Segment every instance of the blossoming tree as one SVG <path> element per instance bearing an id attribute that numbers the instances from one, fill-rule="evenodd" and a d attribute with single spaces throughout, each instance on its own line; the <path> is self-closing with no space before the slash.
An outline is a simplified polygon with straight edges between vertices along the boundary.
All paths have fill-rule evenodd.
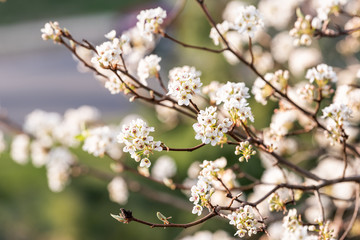
<path id="1" fill-rule="evenodd" d="M 37 167 L 46 166 L 49 188 L 58 193 L 68 184 L 70 178 L 77 174 L 87 174 L 109 181 L 110 200 L 123 204 L 128 200 L 128 180 L 122 176 L 124 172 L 129 172 L 177 191 L 182 190 L 194 207 L 187 210 L 200 217 L 196 221 L 181 224 L 159 212 L 155 215 L 161 222 L 151 222 L 136 217 L 136 209 L 120 209 L 120 213 L 110 215 L 121 223 L 131 224 L 135 222 L 155 228 L 189 228 L 203 223 L 212 218 L 228 221 L 234 228 L 235 236 L 242 238 L 255 235 L 260 239 L 346 239 L 352 229 L 352 236 L 360 236 L 358 214 L 360 199 L 360 162 L 359 129 L 360 87 L 357 81 L 360 77 L 360 64 L 348 63 L 344 70 L 321 63 L 318 50 L 311 45 L 321 38 L 338 38 L 337 49 L 343 56 L 359 51 L 360 5 L 358 1 L 334 0 L 312 1 L 293 0 L 289 1 L 261 0 L 257 7 L 238 1 L 230 1 L 224 10 L 222 23 L 216 23 L 206 0 L 194 0 L 211 27 L 209 35 L 217 47 L 210 48 L 186 43 L 169 35 L 167 29 L 171 27 L 171 21 L 166 21 L 167 13 L 161 7 L 140 11 L 136 26 L 118 35 L 114 30 L 105 35 L 106 41 L 96 46 L 86 40 L 78 41 L 56 22 L 48 22 L 41 30 L 42 38 L 64 46 L 113 94 L 126 94 L 131 102 L 140 101 L 152 104 L 163 121 L 172 123 L 180 115 L 190 119 L 198 145 L 189 148 L 184 141 L 178 141 L 179 146 L 169 146 L 143 118 L 125 119 L 120 127 L 101 124 L 99 111 L 87 106 L 69 110 L 63 115 L 37 110 L 28 115 L 23 128 L 13 128 L 16 133 L 11 142 L 11 157 L 21 165 L 27 161 L 29 150 L 33 164 Z M 192 66 L 173 67 L 166 78 L 160 74 L 162 58 L 151 53 L 161 37 L 194 51 L 204 51 L 224 56 L 229 63 L 245 66 L 256 76 L 245 83 L 235 80 L 214 81 L 205 85 L 200 71 Z M 204 147 L 209 148 L 228 145 L 233 149 L 232 159 L 220 158 L 193 163 L 188 170 L 188 178 L 182 183 L 173 180 L 176 169 L 175 163 L 165 152 L 192 152 Z M 77 147 L 99 158 L 106 156 L 113 160 L 113 176 L 83 164 L 68 149 Z M 269 108 L 269 100 L 277 106 L 268 127 L 258 130 L 252 123 L 256 121 L 249 99 L 255 99 L 264 108 Z M 242 169 L 258 153 L 265 169 L 259 179 Z M 183 239 L 231 239 L 226 233 L 201 233 Z M 296 14 L 297 18 L 291 31 L 277 33 L 268 44 L 263 40 L 270 37 L 266 30 L 283 30 Z M 129 166 L 123 161 L 123 152 L 139 163 L 137 169 Z M 290 79 L 300 76 L 305 69 L 305 81 L 294 84 Z M 315 140 L 303 148 L 299 146 L 312 136 Z M 155 151 L 164 155 L 153 164 Z M 14 126 L 5 117 L 1 121 L 10 128 Z M 240 179 L 247 179 L 251 184 L 239 185 Z M 338 24 L 347 20 L 344 27 Z M 0 140 L 0 150 L 5 144 Z"/>

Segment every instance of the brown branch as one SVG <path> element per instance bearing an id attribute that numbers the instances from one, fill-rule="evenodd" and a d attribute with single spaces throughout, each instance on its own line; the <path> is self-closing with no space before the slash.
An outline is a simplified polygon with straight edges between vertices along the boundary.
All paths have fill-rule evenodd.
<path id="1" fill-rule="evenodd" d="M 132 215 L 127 218 L 128 222 L 133 221 L 146 225 L 150 226 L 152 228 L 159 228 L 157 227 L 166 228 L 187 228 L 198 225 L 218 215 L 218 213 L 216 209 L 214 209 L 214 210 L 204 217 L 195 221 L 189 223 L 183 224 L 170 223 L 168 224 L 159 224 L 153 223 L 138 219 L 132 216 Z"/>
<path id="2" fill-rule="evenodd" d="M 220 50 L 208 48 L 199 46 L 191 45 L 178 40 L 172 37 L 165 32 L 162 31 L 160 34 L 165 38 L 170 40 L 184 47 L 189 48 L 201 50 L 213 53 L 221 53 L 227 50 L 228 50 L 228 48 L 218 49 Z"/>
<path id="3" fill-rule="evenodd" d="M 359 199 L 360 186 L 358 183 L 356 190 L 356 196 L 354 211 L 351 219 L 348 226 L 343 234 L 339 239 L 339 240 L 343 240 L 345 239 L 347 235 L 350 231 L 356 219 L 359 209 L 360 202 Z"/>

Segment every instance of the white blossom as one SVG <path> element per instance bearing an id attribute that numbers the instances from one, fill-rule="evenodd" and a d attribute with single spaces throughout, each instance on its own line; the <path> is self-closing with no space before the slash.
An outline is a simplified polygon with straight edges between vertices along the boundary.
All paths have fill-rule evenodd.
<path id="1" fill-rule="evenodd" d="M 245 33 L 250 37 L 253 38 L 255 33 L 258 29 L 263 27 L 263 21 L 258 10 L 254 6 L 250 5 L 250 6 L 243 7 L 239 7 L 238 10 L 238 15 L 235 19 L 234 22 L 234 26 L 233 26 L 240 34 Z"/>
<path id="2" fill-rule="evenodd" d="M 41 142 L 44 147 L 50 147 L 54 142 L 53 137 L 54 133 L 53 132 L 56 127 L 61 123 L 62 119 L 59 113 L 51 112 L 47 112 L 40 110 L 35 110 L 27 115 L 25 121 L 24 126 L 24 130 L 36 138 Z"/>
<path id="3" fill-rule="evenodd" d="M 254 118 L 252 114 L 251 109 L 248 105 L 246 98 L 249 98 L 250 96 L 248 92 L 249 90 L 243 82 L 238 83 L 228 82 L 216 92 L 216 104 L 218 105 L 224 102 L 224 108 L 229 114 L 234 122 L 240 120 L 244 122 L 248 119 L 251 121 L 254 121 Z"/>
<path id="4" fill-rule="evenodd" d="M 160 7 L 158 7 L 153 9 L 143 10 L 137 16 L 138 21 L 137 23 L 137 27 L 140 31 L 141 35 L 145 37 L 149 40 L 151 41 L 153 40 L 153 36 L 154 32 L 155 34 L 159 32 L 160 28 L 160 26 L 163 22 L 167 15 L 165 10 L 164 10 Z"/>
<path id="5" fill-rule="evenodd" d="M 174 159 L 169 156 L 160 156 L 162 157 L 158 158 L 153 167 L 151 173 L 153 177 L 159 180 L 162 180 L 173 177 L 176 173 L 177 167 L 175 162 Z"/>
<path id="6" fill-rule="evenodd" d="M 87 106 L 82 106 L 77 109 L 68 109 L 65 113 L 62 121 L 53 131 L 55 137 L 57 141 L 66 146 L 74 147 L 78 146 L 80 142 L 76 139 L 76 136 L 80 135 L 84 127 L 86 126 L 88 127 L 100 120 L 100 114 L 99 110 L 93 107 Z"/>
<path id="7" fill-rule="evenodd" d="M 323 114 L 322 118 L 328 119 L 327 124 L 327 130 L 329 131 L 325 131 L 326 136 L 330 138 L 335 142 L 338 141 L 342 141 L 344 138 L 344 128 L 348 123 L 349 118 L 351 118 L 352 112 L 352 110 L 347 107 L 347 106 L 343 104 L 334 103 L 329 106 L 325 108 L 322 110 Z"/>
<path id="8" fill-rule="evenodd" d="M 111 94 L 117 94 L 123 91 L 123 85 L 121 81 L 118 77 L 114 76 L 111 76 L 108 81 L 105 82 L 105 88 L 109 90 Z"/>
<path id="9" fill-rule="evenodd" d="M 99 127 L 88 130 L 88 132 L 86 138 L 82 147 L 83 150 L 97 157 L 103 157 L 106 153 L 110 153 L 112 152 L 114 148 L 118 148 L 119 152 L 120 150 L 120 145 L 117 143 L 116 138 L 116 131 L 108 126 L 102 126 L 104 127 Z"/>
<path id="10" fill-rule="evenodd" d="M 24 134 L 17 134 L 13 139 L 11 145 L 11 150 L 10 154 L 13 160 L 18 163 L 21 164 L 26 164 L 28 161 L 29 149 L 30 139 L 28 135 Z"/>
<path id="11" fill-rule="evenodd" d="M 54 21 L 56 22 L 50 22 L 45 24 L 43 29 L 42 27 L 41 31 L 42 35 L 41 36 L 43 40 L 53 39 L 54 42 L 59 42 L 60 40 L 59 36 L 61 35 L 61 30 L 59 26 L 58 22 Z"/>
<path id="12" fill-rule="evenodd" d="M 237 232 L 234 234 L 242 238 L 246 236 L 246 234 L 250 237 L 253 235 L 257 234 L 258 228 L 258 222 L 255 218 L 255 216 L 254 211 L 252 207 L 248 205 L 243 206 L 245 207 L 241 207 L 227 216 L 227 217 L 230 221 L 228 224 L 233 225 L 237 228 Z"/>
<path id="13" fill-rule="evenodd" d="M 315 67 L 308 70 L 306 74 L 306 79 L 309 79 L 310 83 L 311 83 L 315 82 L 319 87 L 323 87 L 330 82 L 334 83 L 338 81 L 337 76 L 335 72 L 332 67 L 325 64 L 320 64 Z"/>
<path id="14" fill-rule="evenodd" d="M 320 2 L 320 6 L 317 8 L 317 12 L 318 16 L 321 20 L 327 20 L 330 14 L 333 13 L 338 13 L 340 10 L 341 6 L 347 3 L 349 1 L 347 0 L 322 0 L 318 2 Z"/>
<path id="15" fill-rule="evenodd" d="M 32 162 L 35 167 L 41 167 L 45 165 L 47 163 L 48 159 L 48 152 L 50 149 L 43 145 L 41 141 L 35 140 L 34 139 L 31 143 L 30 147 L 31 151 L 31 158 Z"/>
<path id="16" fill-rule="evenodd" d="M 151 163 L 147 157 L 155 151 L 162 151 L 163 149 L 160 141 L 154 141 L 152 136 L 149 136 L 150 132 L 154 132 L 155 131 L 153 127 L 148 127 L 146 122 L 141 119 L 135 119 L 129 124 L 123 125 L 122 130 L 117 137 L 118 142 L 126 144 L 122 151 L 129 152 L 131 156 L 134 160 L 138 162 L 142 160 L 140 164 L 141 167 L 149 167 Z M 144 155 L 147 158 L 143 158 Z"/>
<path id="17" fill-rule="evenodd" d="M 226 38 L 226 34 L 231 28 L 231 23 L 225 20 L 221 23 L 217 24 L 216 26 L 222 36 Z M 210 37 L 213 41 L 215 45 L 220 45 L 218 44 L 222 43 L 222 39 L 217 30 L 213 27 L 212 26 L 210 33 Z"/>
<path id="18" fill-rule="evenodd" d="M 217 118 L 217 107 L 210 106 L 204 110 L 200 110 L 197 118 L 198 122 L 192 125 L 196 133 L 195 139 L 200 140 L 205 144 L 209 144 L 209 143 L 213 146 L 223 142 L 223 139 L 231 126 L 233 124 L 231 120 L 227 118 L 224 119 L 220 122 Z"/>
<path id="19" fill-rule="evenodd" d="M 47 168 L 47 172 L 48 184 L 51 191 L 56 192 L 61 192 L 68 183 L 70 179 L 71 167 L 75 162 L 73 155 L 69 151 L 68 149 L 62 147 L 58 147 L 53 149 L 49 152 L 48 159 L 46 167 Z"/>
<path id="20" fill-rule="evenodd" d="M 297 213 L 296 209 L 290 209 L 288 213 L 288 215 L 283 218 L 283 228 L 284 226 L 285 230 L 283 233 L 282 240 L 302 239 L 307 240 L 314 240 L 319 239 L 315 236 L 312 236 L 308 234 L 308 226 L 304 226 L 297 215 Z"/>
<path id="21" fill-rule="evenodd" d="M 151 77 L 156 77 L 161 68 L 159 64 L 159 63 L 161 60 L 161 58 L 154 54 L 150 55 L 145 57 L 146 58 L 141 59 L 138 65 L 137 73 L 142 83 L 147 86 L 147 82 L 146 80 Z"/>
<path id="22" fill-rule="evenodd" d="M 101 44 L 101 45 L 96 46 L 96 50 L 97 54 L 91 59 L 91 62 L 95 64 L 99 64 L 101 68 L 109 68 L 116 69 L 118 65 L 123 65 L 122 58 L 121 60 L 121 55 L 123 52 L 123 45 L 127 44 L 127 43 L 129 39 L 124 35 L 123 35 L 119 38 L 114 38 Z"/>
<path id="23" fill-rule="evenodd" d="M 169 91 L 166 95 L 170 95 L 177 100 L 179 105 L 189 105 L 191 100 L 196 93 L 200 93 L 200 87 L 203 85 L 200 81 L 200 75 L 202 74 L 193 67 L 185 66 L 181 67 L 177 67 L 172 69 L 169 73 L 169 82 L 168 87 Z"/>
<path id="24" fill-rule="evenodd" d="M 125 181 L 122 177 L 118 176 L 114 178 L 113 178 L 111 182 L 109 183 L 107 187 L 109 193 L 110 199 L 110 200 L 119 204 L 122 205 L 126 204 L 128 200 L 128 196 L 129 194 L 126 182 Z"/>

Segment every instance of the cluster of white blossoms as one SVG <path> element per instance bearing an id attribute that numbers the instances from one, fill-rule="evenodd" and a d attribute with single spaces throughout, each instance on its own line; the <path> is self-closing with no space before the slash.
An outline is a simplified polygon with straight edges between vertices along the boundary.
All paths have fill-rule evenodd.
<path id="1" fill-rule="evenodd" d="M 253 38 L 258 29 L 263 28 L 264 24 L 259 12 L 254 6 L 250 5 L 251 6 L 237 6 L 234 10 L 234 17 L 232 17 L 230 21 L 225 20 L 221 23 L 217 24 L 216 27 L 211 28 L 210 37 L 213 41 L 215 45 L 224 44 L 222 38 L 219 33 L 229 42 L 233 37 L 237 38 L 245 33 L 249 37 Z M 235 31 L 236 35 L 232 35 Z"/>
<path id="2" fill-rule="evenodd" d="M 327 137 L 331 138 L 334 142 L 331 143 L 333 143 L 337 141 L 343 141 L 345 135 L 344 130 L 344 126 L 346 126 L 348 122 L 349 118 L 351 118 L 352 112 L 352 111 L 348 106 L 343 104 L 334 103 L 329 106 L 325 108 L 322 110 L 323 114 L 323 118 L 327 119 L 327 131 L 325 133 Z"/>
<path id="3" fill-rule="evenodd" d="M 302 239 L 305 240 L 317 240 L 318 236 L 313 235 L 309 235 L 308 230 L 308 226 L 304 226 L 301 221 L 299 216 L 298 218 L 297 214 L 297 210 L 295 209 L 290 209 L 288 213 L 288 215 L 283 218 L 283 228 L 284 226 L 285 230 L 283 233 L 282 240 Z"/>
<path id="4" fill-rule="evenodd" d="M 301 45 L 309 46 L 312 42 L 312 37 L 316 30 L 317 30 L 321 29 L 322 25 L 322 23 L 320 19 L 316 17 L 313 17 L 309 15 L 303 16 L 301 12 L 297 11 L 298 18 L 297 19 L 294 25 L 294 28 L 290 30 L 289 34 L 294 38 L 294 45 L 298 46 Z"/>
<path id="5" fill-rule="evenodd" d="M 86 137 L 84 143 L 82 147 L 83 150 L 97 157 L 102 157 L 107 154 L 114 158 L 119 158 L 121 154 L 120 144 L 116 141 L 116 137 L 117 133 L 115 129 L 113 129 L 108 126 L 103 126 L 101 127 L 93 128 L 85 132 Z"/>
<path id="6" fill-rule="evenodd" d="M 177 67 L 170 70 L 169 75 L 168 91 L 167 95 L 171 95 L 173 97 L 177 100 L 179 105 L 189 105 L 192 98 L 195 93 L 200 93 L 200 88 L 202 85 L 200 78 L 201 72 L 196 70 L 194 67 L 185 66 L 181 67 Z"/>
<path id="7" fill-rule="evenodd" d="M 210 37 L 213 41 L 215 45 L 220 45 L 218 44 L 223 43 L 223 41 L 221 37 L 218 32 L 219 31 L 222 36 L 226 39 L 226 33 L 232 29 L 233 28 L 231 28 L 233 24 L 225 20 L 221 23 L 218 23 L 216 26 L 216 28 L 212 27 L 210 31 Z M 217 27 L 217 31 L 216 29 Z"/>
<path id="8" fill-rule="evenodd" d="M 241 155 L 239 159 L 240 162 L 243 162 L 245 159 L 247 163 L 251 156 L 256 154 L 256 153 L 255 149 L 254 151 L 252 145 L 247 141 L 243 141 L 245 142 L 241 142 L 240 145 L 236 146 L 235 155 Z"/>
<path id="9" fill-rule="evenodd" d="M 40 110 L 35 110 L 27 115 L 25 121 L 24 126 L 24 131 L 35 137 L 44 147 L 50 147 L 55 143 L 54 136 L 54 129 L 62 122 L 62 118 L 59 113 L 51 112 L 47 112 Z"/>
<path id="10" fill-rule="evenodd" d="M 193 124 L 193 128 L 196 133 L 195 139 L 200 140 L 205 144 L 209 144 L 209 143 L 213 146 L 220 144 L 224 142 L 224 138 L 226 138 L 225 134 L 229 131 L 229 129 L 233 123 L 230 119 L 226 118 L 219 123 L 217 116 L 217 107 L 210 106 L 204 110 L 200 110 L 200 111 L 197 117 L 198 122 Z"/>
<path id="11" fill-rule="evenodd" d="M 71 172 L 71 167 L 75 162 L 74 157 L 68 149 L 63 147 L 58 147 L 53 149 L 49 152 L 47 166 L 46 164 L 47 172 L 48 184 L 51 191 L 58 192 L 62 191 L 69 181 Z"/>
<path id="12" fill-rule="evenodd" d="M 106 69 L 109 68 L 113 69 L 117 69 L 118 65 L 123 65 L 121 57 L 121 55 L 123 52 L 123 46 L 127 44 L 129 40 L 126 36 L 127 35 L 123 35 L 119 38 L 115 37 L 116 33 L 114 30 L 113 31 L 105 35 L 111 41 L 107 41 L 98 46 L 96 46 L 96 50 L 97 54 L 90 61 L 94 64 L 99 64 L 100 66 L 101 67 Z"/>
<path id="13" fill-rule="evenodd" d="M 142 83 L 147 86 L 147 82 L 146 80 L 151 77 L 156 77 L 161 68 L 159 64 L 159 63 L 161 60 L 161 58 L 154 54 L 150 55 L 145 57 L 146 58 L 141 59 L 138 65 L 137 73 L 141 82 Z"/>
<path id="14" fill-rule="evenodd" d="M 245 237 L 247 235 L 246 234 L 250 237 L 253 235 L 257 234 L 258 230 L 258 222 L 255 218 L 255 216 L 254 211 L 252 207 L 248 205 L 243 206 L 245 207 L 241 207 L 227 216 L 227 218 L 230 220 L 229 225 L 233 225 L 237 228 L 237 232 L 233 235 L 237 235 L 241 238 Z"/>
<path id="15" fill-rule="evenodd" d="M 20 164 L 26 164 L 31 156 L 32 164 L 36 167 L 46 166 L 50 190 L 58 192 L 62 190 L 69 178 L 70 165 L 74 162 L 74 158 L 68 149 L 70 147 L 77 147 L 81 142 L 75 137 L 80 134 L 85 125 L 91 126 L 91 124 L 97 121 L 99 114 L 97 109 L 87 106 L 83 106 L 77 109 L 71 109 L 65 112 L 63 118 L 60 114 L 52 112 L 47 112 L 40 110 L 35 110 L 26 117 L 23 127 L 25 133 L 14 136 L 11 146 L 11 156 L 14 161 Z"/>
<path id="16" fill-rule="evenodd" d="M 255 6 L 251 5 L 249 6 L 240 7 L 239 10 L 238 16 L 235 18 L 234 23 L 234 28 L 241 34 L 246 33 L 250 38 L 254 37 L 255 32 L 264 25 L 263 21 L 258 10 L 257 10 Z"/>
<path id="17" fill-rule="evenodd" d="M 129 194 L 126 182 L 122 177 L 118 176 L 114 178 L 113 178 L 111 182 L 110 182 L 107 187 L 109 194 L 111 202 L 112 201 L 122 205 L 126 204 L 128 200 L 128 196 Z"/>
<path id="18" fill-rule="evenodd" d="M 105 88 L 109 90 L 111 94 L 117 94 L 126 90 L 126 86 L 121 81 L 118 77 L 114 76 L 111 76 L 108 81 L 105 82 Z"/>
<path id="19" fill-rule="evenodd" d="M 255 80 L 252 90 L 252 94 L 254 94 L 255 100 L 260 103 L 264 105 L 268 104 L 267 103 L 267 99 L 274 93 L 274 91 L 271 86 L 264 81 L 264 80 L 259 77 Z M 266 73 L 264 76 L 265 80 L 272 84 L 272 85 L 280 91 L 284 91 L 288 85 L 289 75 L 289 71 L 287 70 L 277 70 L 276 72 L 272 73 Z"/>
<path id="20" fill-rule="evenodd" d="M 338 79 L 336 73 L 331 66 L 329 66 L 325 64 L 320 64 L 315 67 L 308 70 L 305 77 L 307 80 L 308 78 L 310 83 L 314 83 L 315 82 L 319 87 L 323 87 L 329 83 L 330 82 L 334 83 L 337 82 Z"/>
<path id="21" fill-rule="evenodd" d="M 151 164 L 150 160 L 148 159 L 149 155 L 156 151 L 162 151 L 163 149 L 160 141 L 154 141 L 154 138 L 151 136 L 149 136 L 150 132 L 154 132 L 155 131 L 153 127 L 148 127 L 146 122 L 141 119 L 136 119 L 127 124 L 122 127 L 122 130 L 118 136 L 117 135 L 118 142 L 126 144 L 122 151 L 129 152 L 131 156 L 134 160 L 138 162 L 141 160 L 140 167 L 144 167 L 149 168 Z"/>
<path id="22" fill-rule="evenodd" d="M 58 22 L 54 21 L 56 22 L 50 22 L 45 24 L 44 26 L 41 30 L 42 35 L 41 36 L 43 40 L 47 40 L 51 39 L 55 42 L 59 42 L 60 41 L 61 29 L 59 26 Z"/>
<path id="23" fill-rule="evenodd" d="M 318 2 L 320 2 L 320 6 L 317 8 L 317 12 L 319 19 L 324 20 L 328 20 L 330 14 L 334 13 L 336 14 L 340 12 L 341 8 L 341 6 L 347 3 L 349 1 L 347 0 L 322 0 Z"/>
<path id="24" fill-rule="evenodd" d="M 137 15 L 138 22 L 137 23 L 137 27 L 140 31 L 141 35 L 145 37 L 149 40 L 152 41 L 154 37 L 153 34 L 159 33 L 160 27 L 167 15 L 166 11 L 161 8 L 162 7 L 157 7 L 157 8 L 145 10 L 142 10 L 139 15 Z"/>
<path id="25" fill-rule="evenodd" d="M 225 162 L 221 159 L 219 159 L 214 161 L 210 161 L 204 160 L 200 167 L 203 169 L 199 172 L 197 184 L 191 187 L 191 196 L 189 200 L 194 203 L 195 206 L 193 208 L 192 213 L 200 216 L 202 212 L 204 206 L 208 208 L 211 195 L 213 194 L 215 190 L 212 183 L 214 179 L 218 178 L 218 174 L 226 165 L 226 160 Z"/>
<path id="26" fill-rule="evenodd" d="M 232 82 L 228 82 L 220 88 L 216 93 L 216 104 L 218 105 L 224 102 L 224 108 L 229 114 L 233 122 L 241 121 L 246 123 L 247 119 L 253 122 L 254 118 L 252 114 L 251 109 L 248 105 L 249 105 L 246 99 L 250 97 L 248 92 L 250 88 L 247 88 L 243 82 L 237 83 Z"/>

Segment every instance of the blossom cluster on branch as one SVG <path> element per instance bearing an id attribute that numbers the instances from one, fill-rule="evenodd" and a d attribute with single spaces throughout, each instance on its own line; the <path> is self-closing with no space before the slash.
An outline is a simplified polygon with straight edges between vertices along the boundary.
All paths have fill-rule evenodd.
<path id="1" fill-rule="evenodd" d="M 186 210 L 201 217 L 195 221 L 182 224 L 170 222 L 170 218 L 158 212 L 157 217 L 163 223 L 155 223 L 136 218 L 137 213 L 121 208 L 119 215 L 110 215 L 122 223 L 135 222 L 152 227 L 169 228 L 173 227 L 186 228 L 201 224 L 215 217 L 224 219 L 236 228 L 235 235 L 241 238 L 255 235 L 260 239 L 322 239 L 327 240 L 344 239 L 350 234 L 359 238 L 360 233 L 354 226 L 360 223 L 358 213 L 360 202 L 360 149 L 359 145 L 360 99 L 360 62 L 348 56 L 360 51 L 360 44 L 345 48 L 343 43 L 360 41 L 360 4 L 355 1 L 324 0 L 319 2 L 298 0 L 284 1 L 260 0 L 258 8 L 240 1 L 230 1 L 224 9 L 223 22 L 217 23 L 208 5 L 216 4 L 203 0 L 194 0 L 209 23 L 209 36 L 218 48 L 193 45 L 171 36 L 167 33 L 167 12 L 160 7 L 140 11 L 136 27 L 124 32 L 118 37 L 114 30 L 104 36 L 109 40 L 95 46 L 85 40 L 80 42 L 56 22 L 45 23 L 41 37 L 63 45 L 74 55 L 81 65 L 92 72 L 112 94 L 124 93 L 131 102 L 138 100 L 154 105 L 163 127 L 173 128 L 179 123 L 189 125 L 183 118 L 190 119 L 196 140 L 202 140 L 199 145 L 187 148 L 187 140 L 178 135 L 178 147 L 153 139 L 161 139 L 158 132 L 139 117 L 130 117 L 117 126 L 105 125 L 99 121 L 99 111 L 87 106 L 67 111 L 64 115 L 37 110 L 29 114 L 22 129 L 16 129 L 11 146 L 12 159 L 20 164 L 26 164 L 29 153 L 35 167 L 46 166 L 50 189 L 58 193 L 68 184 L 71 178 L 80 175 L 90 175 L 109 182 L 108 189 L 111 200 L 124 206 L 136 180 L 123 173 L 128 172 L 176 191 L 182 190 L 194 207 Z M 149 53 L 155 49 L 159 37 L 189 49 L 223 55 L 230 64 L 238 64 L 242 71 L 250 71 L 253 75 L 238 76 L 231 81 L 208 81 L 195 66 L 174 67 L 168 71 L 167 78 L 162 77 L 165 68 L 159 64 L 165 57 Z M 163 152 L 192 152 L 202 148 L 222 150 L 227 157 L 192 163 L 188 170 L 188 176 L 183 182 L 175 181 L 176 161 L 166 156 Z M 320 38 L 336 38 L 340 36 L 336 49 L 339 55 L 348 57 L 346 69 L 321 63 L 322 56 L 316 45 L 322 44 Z M 70 150 L 78 147 L 96 157 L 111 159 L 112 175 L 85 165 Z M 265 120 L 267 126 L 259 129 L 256 109 L 261 112 L 274 113 Z M 254 176 L 247 171 L 249 163 L 258 167 L 258 176 Z M 127 164 L 126 153 L 140 165 L 136 169 Z M 295 26 L 273 37 L 266 31 L 283 30 L 291 24 Z M 150 159 L 155 152 L 162 155 L 152 166 Z M 153 190 L 152 197 L 163 203 L 166 201 Z M 0 152 L 5 149 L 2 131 L 0 133 Z M 209 238 L 216 239 L 215 234 L 198 233 Z M 279 13 L 279 20 L 272 19 L 272 12 Z M 339 25 L 345 18 L 348 22 L 344 29 Z M 8 127 L 12 126 L 6 119 L 0 118 Z M 294 23 L 289 23 L 295 14 L 298 18 Z M 205 65 L 200 69 L 207 72 Z M 177 204 L 170 200 L 168 204 Z"/>

